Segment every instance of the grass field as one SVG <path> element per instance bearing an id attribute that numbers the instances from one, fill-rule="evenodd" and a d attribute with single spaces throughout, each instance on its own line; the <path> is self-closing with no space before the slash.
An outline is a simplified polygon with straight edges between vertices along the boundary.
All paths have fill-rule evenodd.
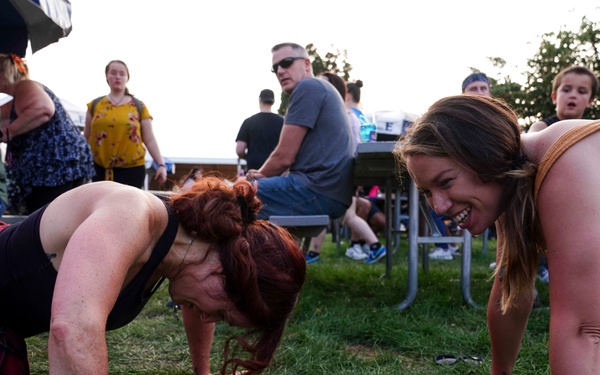
<path id="1" fill-rule="evenodd" d="M 396 307 L 406 298 L 407 268 L 406 240 L 402 240 L 400 250 L 394 254 L 394 265 L 390 277 L 382 278 L 385 262 L 369 266 L 343 256 L 344 244 L 340 251 L 327 237 L 321 263 L 308 265 L 307 282 L 272 366 L 265 374 L 299 375 L 344 374 L 489 374 L 491 360 L 485 308 L 491 286 L 489 265 L 495 258 L 495 242 L 491 240 L 486 254 L 482 254 L 480 238 L 474 238 L 472 266 L 471 296 L 481 309 L 463 305 L 460 289 L 460 258 L 449 261 L 431 261 L 428 274 L 419 269 L 419 281 L 416 299 L 408 309 L 400 311 Z M 107 333 L 110 374 L 191 374 L 191 366 L 181 320 L 176 320 L 164 305 L 169 300 L 166 287 L 162 287 L 143 312 L 134 322 L 119 330 Z M 549 312 L 546 307 L 533 310 L 514 374 L 549 374 L 547 354 Z M 46 335 L 28 339 L 32 374 L 47 374 Z M 438 354 L 468 355 L 479 356 L 485 359 L 481 365 L 459 362 L 453 365 L 436 365 L 433 359 Z M 237 331 L 219 323 L 213 353 L 213 373 L 217 373 L 223 340 Z M 547 306 L 547 285 L 537 282 L 542 305 Z"/>

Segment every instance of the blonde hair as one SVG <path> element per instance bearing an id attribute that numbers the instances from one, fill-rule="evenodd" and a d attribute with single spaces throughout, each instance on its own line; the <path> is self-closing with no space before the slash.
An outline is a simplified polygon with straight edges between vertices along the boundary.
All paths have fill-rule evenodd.
<path id="1" fill-rule="evenodd" d="M 501 307 L 503 312 L 514 304 L 516 297 L 529 291 L 535 279 L 538 262 L 538 255 L 544 251 L 545 245 L 534 200 L 533 189 L 537 166 L 524 157 L 520 136 L 521 130 L 515 114 L 509 106 L 501 100 L 483 96 L 459 95 L 441 99 L 432 105 L 426 113 L 417 120 L 395 146 L 394 152 L 401 169 L 405 169 L 407 156 L 421 154 L 439 157 L 448 157 L 479 176 L 482 181 L 496 181 L 502 185 L 506 193 L 503 197 L 503 224 L 500 228 L 504 241 L 500 262 L 496 269 L 502 281 Z"/>
<path id="2" fill-rule="evenodd" d="M 0 54 L 0 71 L 5 81 L 12 85 L 22 79 L 29 79 L 29 72 L 28 67 L 26 63 L 23 59 L 18 56 L 14 54 Z"/>

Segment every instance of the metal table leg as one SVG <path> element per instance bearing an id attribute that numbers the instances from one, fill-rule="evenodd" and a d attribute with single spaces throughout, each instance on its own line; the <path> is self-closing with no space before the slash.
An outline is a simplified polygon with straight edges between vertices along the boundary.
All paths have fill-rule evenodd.
<path id="1" fill-rule="evenodd" d="M 408 201 L 409 217 L 408 240 L 408 281 L 407 288 L 408 290 L 406 299 L 398 306 L 399 311 L 406 308 L 414 301 L 417 292 L 418 274 L 418 255 L 419 213 L 419 194 L 415 184 L 411 181 L 410 183 Z"/>
<path id="2" fill-rule="evenodd" d="M 464 302 L 476 308 L 479 308 L 472 299 L 470 293 L 471 268 L 472 244 L 472 235 L 467 230 L 463 230 L 463 250 L 461 266 L 461 290 Z"/>
<path id="3" fill-rule="evenodd" d="M 429 243 L 438 241 L 449 242 L 454 239 L 451 237 L 419 237 L 419 194 L 415 184 L 411 180 L 409 191 L 409 217 L 408 240 L 408 272 L 407 297 L 398 307 L 399 311 L 405 309 L 414 301 L 417 292 L 418 276 L 418 248 L 420 243 Z M 474 307 L 479 308 L 479 306 L 475 304 L 470 295 L 470 291 L 472 243 L 472 235 L 465 229 L 462 237 L 463 251 L 461 263 L 461 290 L 464 302 Z"/>
<path id="4" fill-rule="evenodd" d="M 393 253 L 391 248 L 392 242 L 392 232 L 394 228 L 394 221 L 392 209 L 392 183 L 391 178 L 387 177 L 385 184 L 385 202 L 384 207 L 386 219 L 385 231 L 386 261 L 386 268 L 385 273 L 380 277 L 387 277 L 391 276 L 392 262 L 392 257 Z"/>

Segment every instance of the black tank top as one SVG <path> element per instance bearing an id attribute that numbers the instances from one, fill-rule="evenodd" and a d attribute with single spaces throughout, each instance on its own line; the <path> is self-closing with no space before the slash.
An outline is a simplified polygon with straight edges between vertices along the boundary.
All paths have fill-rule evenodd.
<path id="1" fill-rule="evenodd" d="M 51 305 L 57 274 L 42 246 L 39 234 L 40 219 L 47 206 L 45 206 L 30 215 L 23 221 L 0 231 L 0 326 L 8 326 L 25 338 L 49 331 Z M 108 317 L 106 329 L 111 330 L 122 327 L 133 320 L 139 313 L 164 280 L 163 276 L 149 292 L 144 294 L 145 287 L 153 273 L 169 251 L 177 233 L 179 223 L 176 214 L 169 204 L 164 202 L 168 213 L 168 224 L 153 250 L 149 260 L 135 277 L 121 292 Z"/>

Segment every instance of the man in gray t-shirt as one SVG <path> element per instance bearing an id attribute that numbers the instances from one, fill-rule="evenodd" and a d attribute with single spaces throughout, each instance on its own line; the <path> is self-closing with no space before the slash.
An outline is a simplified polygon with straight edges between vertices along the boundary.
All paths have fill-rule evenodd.
<path id="1" fill-rule="evenodd" d="M 259 218 L 267 218 L 272 215 L 307 215 L 326 214 L 333 218 L 341 217 L 351 202 L 352 185 L 353 151 L 349 124 L 344 104 L 338 92 L 329 82 L 314 78 L 307 52 L 302 46 L 292 43 L 283 43 L 272 48 L 273 58 L 273 70 L 279 81 L 284 92 L 290 95 L 289 103 L 278 145 L 263 165 L 258 170 L 250 169 L 246 176 L 249 180 L 257 180 L 258 194 L 264 205 Z"/>

